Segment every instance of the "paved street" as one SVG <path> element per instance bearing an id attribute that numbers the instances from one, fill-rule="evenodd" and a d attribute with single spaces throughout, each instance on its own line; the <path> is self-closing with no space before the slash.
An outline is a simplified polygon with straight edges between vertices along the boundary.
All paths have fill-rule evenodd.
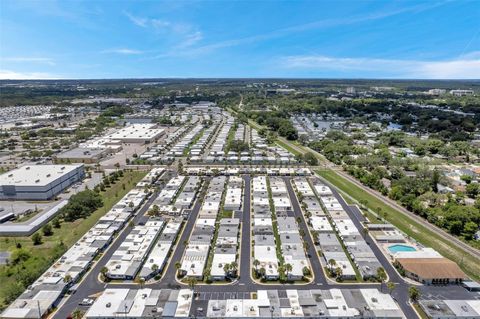
<path id="1" fill-rule="evenodd" d="M 304 217 L 295 192 L 290 182 L 290 178 L 284 178 L 293 208 L 295 218 L 300 217 L 302 221 L 299 225 L 299 228 L 304 230 L 305 235 L 303 239 L 308 245 L 307 251 L 314 276 L 314 285 L 315 283 L 318 287 L 318 283 L 323 285 L 327 284 L 327 280 L 324 275 L 320 261 L 313 241 L 305 219 Z"/>
<path id="2" fill-rule="evenodd" d="M 90 270 L 79 284 L 76 292 L 68 298 L 67 302 L 60 307 L 53 317 L 55 319 L 65 319 L 74 309 L 78 307 L 78 303 L 84 299 L 92 295 L 103 291 L 106 285 L 98 280 L 98 276 L 102 267 L 104 267 L 117 248 L 121 245 L 130 232 L 131 229 L 127 224 L 124 229 L 118 235 L 114 240 L 114 241 Z M 146 212 L 157 196 L 159 192 L 155 192 L 144 204 L 137 212 L 132 220 L 135 225 L 141 220 Z"/>
<path id="3" fill-rule="evenodd" d="M 304 239 L 308 245 L 307 251 L 314 276 L 313 282 L 305 284 L 283 284 L 271 283 L 263 284 L 253 281 L 250 275 L 251 271 L 251 224 L 250 201 L 251 176 L 244 174 L 244 201 L 240 217 L 242 230 L 241 235 L 241 259 L 239 263 L 239 279 L 233 283 L 224 285 L 212 285 L 198 284 L 194 289 L 199 295 L 193 306 L 199 311 L 199 316 L 210 299 L 235 298 L 244 298 L 260 289 L 326 289 L 337 288 L 341 289 L 380 288 L 380 283 L 336 283 L 326 279 L 306 222 L 294 190 L 288 177 L 284 177 L 293 208 L 293 217 L 302 219 L 299 226 L 305 233 Z M 110 287 L 121 288 L 130 288 L 139 287 L 134 283 L 115 283 L 105 284 L 98 281 L 98 274 L 113 253 L 129 233 L 128 227 L 117 238 L 79 285 L 76 293 L 70 297 L 54 316 L 55 319 L 65 318 L 76 308 L 81 300 Z M 203 198 L 210 178 L 206 178 L 205 182 L 186 222 L 161 279 L 157 282 L 145 285 L 150 288 L 159 289 L 187 287 L 175 281 L 176 272 L 175 263 L 181 261 L 185 247 L 184 243 L 189 238 L 200 210 Z M 401 278 L 385 256 L 368 234 L 366 240 L 389 276 L 390 280 L 397 283 L 392 295 L 408 318 L 416 318 L 416 314 L 408 303 L 408 284 Z M 332 189 L 333 193 L 359 230 L 363 227 L 361 223 L 365 218 L 356 206 L 349 206 L 335 189 L 327 183 Z M 449 295 L 443 293 L 442 287 L 421 287 L 422 293 L 433 298 Z M 134 218 L 134 223 L 138 222 L 157 196 L 156 192 L 139 211 Z M 465 295 L 466 290 L 458 286 L 449 288 L 458 295 Z M 382 290 L 386 292 L 386 286 L 382 285 Z"/>
<path id="4" fill-rule="evenodd" d="M 251 215 L 250 211 L 251 201 L 251 185 L 250 183 L 252 178 L 248 175 L 244 175 L 244 189 L 243 208 L 242 206 L 243 213 L 241 217 L 240 216 L 242 230 L 241 235 L 241 241 L 240 246 L 241 252 L 240 269 L 239 276 L 238 280 L 241 285 L 252 285 L 251 274 L 251 230 Z"/>

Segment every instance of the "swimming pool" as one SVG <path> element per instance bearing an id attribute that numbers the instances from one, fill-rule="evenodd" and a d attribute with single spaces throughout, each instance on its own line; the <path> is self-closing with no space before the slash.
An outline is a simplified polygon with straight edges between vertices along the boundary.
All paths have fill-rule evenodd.
<path id="1" fill-rule="evenodd" d="M 398 252 L 408 252 L 415 251 L 417 250 L 413 247 L 408 245 L 397 244 L 388 247 L 389 251 L 394 254 Z"/>

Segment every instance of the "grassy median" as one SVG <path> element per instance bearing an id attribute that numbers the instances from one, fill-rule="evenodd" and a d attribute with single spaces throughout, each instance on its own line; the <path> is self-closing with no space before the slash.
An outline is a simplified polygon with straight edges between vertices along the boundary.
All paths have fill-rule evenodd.
<path id="1" fill-rule="evenodd" d="M 375 212 L 379 207 L 383 212 L 387 212 L 387 220 L 398 228 L 403 232 L 423 245 L 434 249 L 444 256 L 458 263 L 461 268 L 472 278 L 478 280 L 480 279 L 480 260 L 453 245 L 441 237 L 435 232 L 425 227 L 409 217 L 403 214 L 381 200 L 369 194 L 362 189 L 336 173 L 332 170 L 318 170 L 317 173 L 328 181 L 337 188 L 348 195 L 357 200 L 363 199 L 368 201 L 367 207 Z"/>

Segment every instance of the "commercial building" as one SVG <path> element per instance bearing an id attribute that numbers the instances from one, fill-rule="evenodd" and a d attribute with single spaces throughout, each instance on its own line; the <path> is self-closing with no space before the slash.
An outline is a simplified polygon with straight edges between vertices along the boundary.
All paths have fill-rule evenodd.
<path id="1" fill-rule="evenodd" d="M 29 165 L 21 167 L 0 175 L 0 200 L 48 200 L 53 198 L 68 187 L 77 182 L 82 180 L 85 175 L 83 163 L 76 165 Z"/>
<path id="2" fill-rule="evenodd" d="M 132 124 L 113 133 L 106 136 L 107 139 L 119 141 L 123 143 L 149 143 L 155 141 L 163 135 L 165 130 L 161 128 L 157 128 L 155 124 Z"/>
<path id="3" fill-rule="evenodd" d="M 49 268 L 21 295 L 0 315 L 1 318 L 19 319 L 28 318 L 33 318 L 38 319 L 44 317 L 60 302 L 61 298 L 73 285 L 79 281 L 84 273 L 93 262 L 96 256 L 110 245 L 114 237 L 127 223 L 130 218 L 135 214 L 146 199 L 147 195 L 142 189 L 134 188 L 129 192 L 103 216 L 99 219 L 97 223 L 61 257 Z M 151 181 L 154 183 L 155 179 Z"/>
<path id="4" fill-rule="evenodd" d="M 423 258 L 420 256 L 417 258 L 395 258 L 395 264 L 404 271 L 406 276 L 427 285 L 434 284 L 439 284 L 443 285 L 450 284 L 456 284 L 460 283 L 468 277 L 466 275 L 456 263 L 448 259 L 442 257 L 438 258 Z"/>
<path id="5" fill-rule="evenodd" d="M 79 163 L 90 164 L 97 163 L 103 158 L 110 153 L 110 149 L 106 148 L 81 148 L 77 148 L 71 149 L 54 156 L 54 162 L 58 164 L 65 163 Z"/>
<path id="6" fill-rule="evenodd" d="M 450 90 L 450 94 L 456 96 L 470 96 L 474 95 L 474 91 L 472 90 L 456 89 L 458 90 Z"/>

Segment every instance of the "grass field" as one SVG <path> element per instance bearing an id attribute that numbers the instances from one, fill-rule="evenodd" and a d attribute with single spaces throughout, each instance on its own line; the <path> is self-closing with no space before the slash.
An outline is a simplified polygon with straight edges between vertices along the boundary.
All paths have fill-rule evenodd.
<path id="1" fill-rule="evenodd" d="M 375 212 L 379 206 L 383 212 L 387 212 L 387 220 L 398 228 L 403 232 L 423 245 L 434 249 L 444 256 L 458 263 L 461 268 L 472 278 L 478 280 L 480 279 L 480 260 L 460 250 L 441 237 L 435 232 L 425 227 L 409 217 L 399 212 L 379 199 L 367 193 L 360 188 L 331 170 L 318 170 L 317 173 L 343 192 L 357 200 L 364 199 L 368 201 L 367 207 Z"/>
<path id="2" fill-rule="evenodd" d="M 317 172 L 344 193 L 347 194 L 356 200 L 365 199 L 368 201 L 367 207 L 375 212 L 379 206 L 383 211 L 387 213 L 387 220 L 409 236 L 424 245 L 432 248 L 436 250 L 444 256 L 458 263 L 461 268 L 473 279 L 480 280 L 480 260 L 477 258 L 459 249 L 433 231 L 428 229 L 422 225 L 388 205 L 381 200 L 367 193 L 360 188 L 337 174 L 331 170 L 322 170 Z M 277 139 L 276 143 L 284 148 L 294 154 L 300 153 L 291 147 L 292 142 L 288 141 L 281 141 Z M 249 125 L 257 129 L 263 128 L 252 120 L 249 120 Z M 323 156 L 315 151 L 311 151 L 320 161 L 324 160 Z M 299 148 L 309 152 L 308 148 L 298 145 Z M 375 218 L 372 214 L 368 214 L 368 218 Z M 351 200 L 346 197 L 347 202 Z"/>
<path id="3" fill-rule="evenodd" d="M 295 155 L 301 155 L 302 153 L 298 151 L 293 148 L 287 143 L 286 143 L 279 139 L 277 139 L 276 142 L 279 146 L 285 149 L 289 152 Z"/>
<path id="4" fill-rule="evenodd" d="M 73 222 L 61 222 L 61 229 L 53 228 L 54 235 L 50 236 L 43 236 L 43 244 L 34 246 L 30 237 L 0 237 L 0 251 L 12 251 L 16 250 L 16 245 L 20 243 L 20 246 L 31 254 L 31 258 L 25 262 L 24 269 L 26 275 L 36 278 L 42 274 L 53 262 L 57 258 L 68 248 L 70 247 L 97 222 L 98 219 L 102 216 L 121 198 L 147 174 L 143 171 L 126 171 L 123 177 L 101 194 L 102 196 L 104 205 L 91 214 L 87 219 L 80 219 Z M 23 288 L 16 285 L 16 276 L 12 267 L 0 266 L 0 308 L 5 307 L 5 299 L 7 295 L 11 296 L 13 290 L 22 292 Z M 43 235 L 42 230 L 37 231 Z"/>

